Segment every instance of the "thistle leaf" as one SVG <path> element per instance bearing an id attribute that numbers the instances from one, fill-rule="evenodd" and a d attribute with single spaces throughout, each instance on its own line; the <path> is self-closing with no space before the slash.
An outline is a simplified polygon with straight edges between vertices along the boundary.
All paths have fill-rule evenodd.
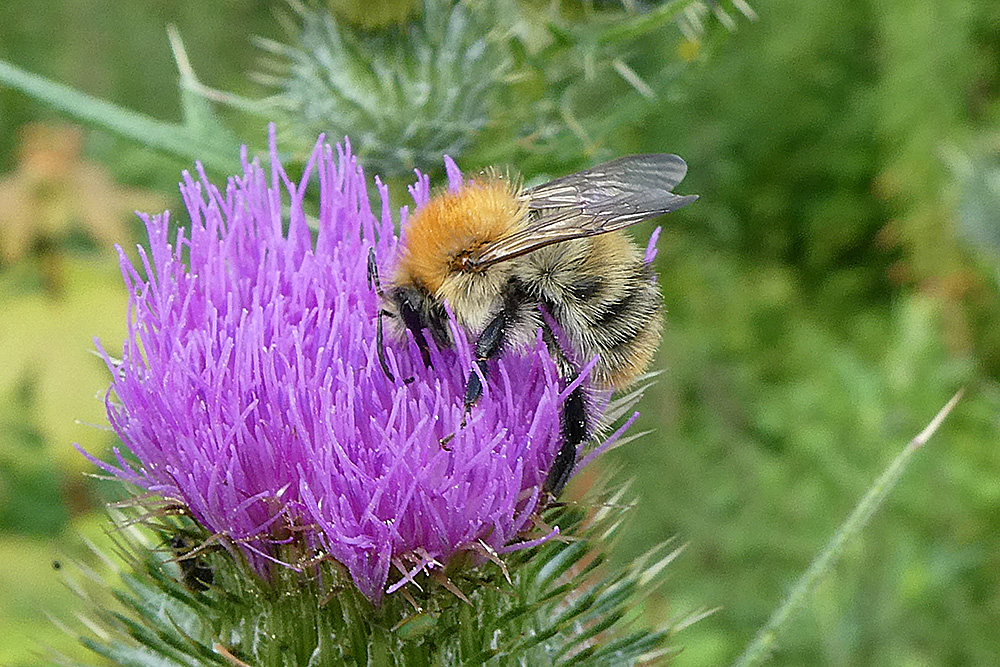
<path id="1" fill-rule="evenodd" d="M 21 69 L 0 59 L 0 83 L 15 89 L 66 114 L 70 118 L 111 132 L 187 162 L 198 160 L 210 169 L 227 172 L 239 167 L 238 162 L 232 157 L 239 154 L 239 143 L 233 141 L 231 135 L 213 132 L 201 124 L 175 124 L 157 120 L 145 115 L 94 97 L 75 89 Z"/>

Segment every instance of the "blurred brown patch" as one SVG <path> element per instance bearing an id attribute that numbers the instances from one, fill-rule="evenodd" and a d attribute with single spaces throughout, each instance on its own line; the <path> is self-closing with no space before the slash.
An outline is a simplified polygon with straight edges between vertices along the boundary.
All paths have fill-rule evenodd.
<path id="1" fill-rule="evenodd" d="M 33 123 L 22 128 L 20 144 L 17 152 L 18 164 L 14 171 L 0 178 L 0 261 L 11 263 L 31 254 L 39 258 L 51 289 L 58 293 L 61 281 L 59 257 L 71 230 L 79 230 L 102 248 L 128 240 L 130 236 L 128 221 L 136 210 L 157 211 L 165 206 L 165 198 L 147 191 L 124 187 L 114 181 L 106 168 L 83 159 L 83 133 L 74 126 Z"/>

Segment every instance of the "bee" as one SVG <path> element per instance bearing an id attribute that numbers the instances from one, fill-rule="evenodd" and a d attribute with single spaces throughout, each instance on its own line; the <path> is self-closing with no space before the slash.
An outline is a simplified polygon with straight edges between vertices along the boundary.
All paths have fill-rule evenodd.
<path id="1" fill-rule="evenodd" d="M 580 373 L 580 364 L 596 359 L 587 381 L 595 388 L 613 390 L 624 388 L 645 371 L 660 341 L 662 298 L 644 254 L 620 229 L 676 210 L 698 199 L 696 195 L 680 196 L 670 190 L 684 178 L 688 165 L 679 157 L 669 154 L 629 155 L 525 190 L 515 181 L 491 171 L 456 190 L 434 196 L 404 224 L 398 259 L 384 291 L 380 283 L 373 249 L 369 255 L 369 278 L 381 300 L 375 339 L 383 372 L 395 382 L 384 356 L 383 316 L 399 339 L 410 331 L 426 365 L 431 365 L 427 332 L 439 347 L 452 346 L 446 303 L 460 326 L 475 340 L 475 368 L 468 376 L 464 400 L 466 412 L 481 398 L 490 362 L 505 351 L 534 343 L 539 329 L 563 381 L 571 382 Z M 579 446 L 588 436 L 587 406 L 582 386 L 566 397 L 561 420 L 562 445 L 549 471 L 543 488 L 556 497 L 571 476 Z"/>

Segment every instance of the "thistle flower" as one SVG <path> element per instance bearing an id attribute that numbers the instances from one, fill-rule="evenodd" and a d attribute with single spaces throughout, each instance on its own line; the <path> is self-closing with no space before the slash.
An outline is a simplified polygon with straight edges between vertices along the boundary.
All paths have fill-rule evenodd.
<path id="1" fill-rule="evenodd" d="M 384 263 L 393 259 L 397 238 L 385 187 L 375 179 L 381 199 L 380 218 L 370 211 L 365 177 L 346 143 L 336 149 L 319 143 L 300 182 L 293 182 L 280 165 L 272 136 L 270 179 L 258 162 L 244 161 L 245 175 L 230 180 L 224 191 L 186 173 L 181 188 L 191 221 L 171 239 L 167 214 L 145 218 L 150 240 L 149 254 L 140 247 L 138 267 L 121 252 L 122 272 L 130 294 L 128 334 L 120 362 L 111 362 L 114 377 L 107 405 L 110 423 L 139 464 L 133 465 L 117 450 L 117 465 L 94 461 L 116 476 L 183 507 L 209 532 L 238 547 L 249 563 L 264 577 L 276 566 L 300 567 L 305 560 L 329 557 L 345 567 L 359 590 L 375 604 L 421 571 L 439 568 L 463 551 L 489 557 L 554 536 L 558 529 L 526 539 L 542 499 L 541 488 L 560 445 L 560 408 L 568 392 L 541 340 L 527 354 L 506 354 L 496 365 L 491 391 L 462 425 L 466 375 L 474 363 L 464 334 L 455 329 L 456 348 L 432 350 L 432 368 L 426 368 L 414 343 L 387 343 L 390 362 L 399 370 L 393 383 L 379 367 L 374 331 L 379 302 L 368 282 L 365 260 L 370 247 Z M 318 183 L 319 209 L 315 239 L 302 203 L 310 180 Z M 418 208 L 429 199 L 429 179 L 420 175 L 410 191 Z M 448 162 L 452 187 L 461 183 L 461 173 Z M 446 449 L 440 441 L 454 433 Z"/>
<path id="2" fill-rule="evenodd" d="M 292 180 L 279 161 L 272 127 L 269 170 L 243 156 L 244 173 L 217 190 L 200 170 L 180 185 L 191 221 L 172 233 L 167 214 L 145 218 L 150 242 L 133 263 L 121 252 L 122 273 L 130 292 L 128 334 L 120 360 L 104 354 L 113 377 L 107 400 L 109 420 L 134 458 L 116 449 L 114 463 L 88 458 L 113 476 L 148 491 L 136 500 L 151 510 L 139 517 L 157 536 L 116 515 L 118 546 L 131 568 L 115 577 L 120 611 L 106 609 L 102 595 L 71 583 L 92 605 L 82 642 L 117 665 L 348 664 L 639 665 L 667 654 L 669 630 L 637 628 L 641 598 L 650 593 L 680 549 L 659 548 L 622 569 L 605 569 L 603 552 L 614 539 L 629 507 L 623 488 L 604 495 L 600 506 L 546 505 L 541 490 L 560 445 L 562 403 L 576 387 L 561 380 L 543 342 L 504 355 L 493 365 L 484 397 L 463 420 L 465 382 L 474 360 L 465 333 L 453 328 L 454 348 L 431 348 L 429 369 L 414 341 L 387 341 L 386 358 L 397 379 L 390 380 L 380 366 L 375 333 L 378 299 L 368 283 L 367 258 L 370 248 L 385 266 L 393 262 L 398 240 L 386 188 L 376 179 L 380 214 L 372 214 L 365 177 L 349 146 L 317 144 L 300 180 Z M 613 444 L 622 444 L 641 390 L 617 399 L 591 394 L 592 412 L 621 427 L 601 443 L 591 442 L 576 469 Z M 430 180 L 419 174 L 410 192 L 418 208 L 430 199 Z M 450 187 L 459 187 L 464 176 L 445 158 Z M 180 508 L 191 520 L 170 516 Z"/>

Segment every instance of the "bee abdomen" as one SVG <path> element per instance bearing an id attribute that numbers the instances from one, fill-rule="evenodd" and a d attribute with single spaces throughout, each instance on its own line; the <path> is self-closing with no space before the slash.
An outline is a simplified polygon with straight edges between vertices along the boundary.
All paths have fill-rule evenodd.
<path id="1" fill-rule="evenodd" d="M 573 349 L 567 350 L 577 368 L 598 357 L 590 377 L 594 386 L 615 389 L 626 386 L 645 370 L 658 346 L 661 329 L 661 297 L 652 269 L 645 262 L 640 250 L 621 234 L 609 234 L 554 245 L 526 256 L 525 263 L 518 265 L 517 278 L 531 297 L 536 298 L 560 325 Z"/>
<path id="2" fill-rule="evenodd" d="M 609 388 L 620 388 L 632 382 L 648 365 L 658 345 L 661 328 L 661 295 L 645 264 L 630 271 L 618 286 L 617 294 L 595 293 L 587 303 L 580 303 L 581 316 L 575 318 L 578 325 L 576 335 L 582 357 L 589 360 L 595 356 L 599 358 L 592 375 L 594 385 Z"/>

